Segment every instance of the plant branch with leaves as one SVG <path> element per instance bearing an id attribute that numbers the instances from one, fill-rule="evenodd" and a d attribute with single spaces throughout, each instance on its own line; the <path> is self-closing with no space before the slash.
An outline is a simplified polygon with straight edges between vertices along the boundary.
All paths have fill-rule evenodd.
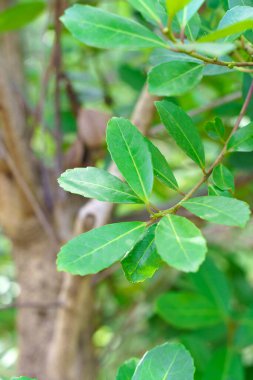
<path id="1" fill-rule="evenodd" d="M 120 174 L 120 178 L 101 168 L 91 167 L 68 170 L 59 177 L 59 185 L 67 191 L 104 202 L 144 205 L 150 216 L 149 220 L 109 224 L 89 231 L 76 237 L 63 246 L 57 258 L 58 270 L 84 276 L 97 273 L 120 261 L 127 279 L 131 282 L 141 282 L 153 276 L 163 263 L 182 272 L 197 272 L 206 265 L 207 243 L 200 229 L 188 218 L 176 215 L 181 207 L 207 222 L 229 226 L 244 227 L 250 218 L 250 208 L 246 203 L 234 197 L 234 176 L 222 161 L 232 151 L 253 151 L 253 129 L 251 123 L 241 129 L 242 122 L 251 101 L 253 92 L 253 81 L 250 85 L 239 115 L 232 130 L 226 135 L 223 123 L 218 119 L 208 125 L 208 132 L 217 137 L 223 148 L 213 162 L 208 165 L 203 140 L 194 122 L 177 103 L 175 97 L 183 95 L 198 85 L 205 75 L 217 75 L 229 71 L 253 72 L 252 43 L 245 35 L 245 31 L 253 27 L 253 8 L 249 6 L 232 6 L 224 15 L 217 28 L 207 34 L 200 24 L 193 27 L 193 19 L 204 2 L 200 0 L 164 1 L 130 1 L 128 1 L 150 24 L 152 28 L 94 7 L 77 5 L 66 10 L 61 19 L 68 30 L 80 41 L 89 46 L 99 48 L 151 49 L 151 69 L 147 77 L 149 92 L 154 95 L 173 98 L 156 101 L 155 105 L 159 116 L 168 133 L 178 146 L 201 170 L 202 178 L 184 195 L 167 160 L 154 143 L 146 137 L 127 118 L 113 117 L 108 123 L 106 137 L 108 151 Z M 137 366 L 135 362 L 129 362 L 134 380 L 147 379 L 147 367 L 158 380 L 166 377 L 174 365 L 185 379 L 192 380 L 194 369 L 190 358 L 183 346 L 165 344 L 150 351 Z M 155 178 L 165 186 L 181 195 L 182 199 L 168 210 L 160 210 L 153 200 L 152 193 Z M 172 362 L 163 374 L 159 366 L 152 367 L 152 361 L 165 360 L 176 353 L 188 363 L 187 373 L 181 368 L 178 361 Z M 194 198 L 196 191 L 206 183 L 209 195 Z M 193 298 L 192 302 L 199 306 L 199 301 L 204 304 L 205 309 L 212 308 L 208 302 Z M 220 318 L 213 310 L 215 321 Z"/>

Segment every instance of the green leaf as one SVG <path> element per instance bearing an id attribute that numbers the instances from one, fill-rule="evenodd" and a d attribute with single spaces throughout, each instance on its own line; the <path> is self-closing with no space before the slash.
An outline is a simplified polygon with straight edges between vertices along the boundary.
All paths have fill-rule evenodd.
<path id="1" fill-rule="evenodd" d="M 229 3 L 229 7 L 230 9 L 237 6 L 251 6 L 252 8 L 253 4 L 253 0 L 230 0 L 228 1 Z"/>
<path id="2" fill-rule="evenodd" d="M 116 380 L 132 380 L 133 375 L 135 371 L 137 365 L 140 359 L 134 358 L 131 359 L 122 364 L 118 370 L 116 377 Z"/>
<path id="3" fill-rule="evenodd" d="M 179 12 L 178 11 L 177 18 L 181 26 L 185 26 L 192 18 L 196 13 L 202 5 L 204 2 L 204 0 L 191 0 L 189 4 L 188 5 L 184 7 L 184 9 Z"/>
<path id="4" fill-rule="evenodd" d="M 218 43 L 212 42 L 193 42 L 186 45 L 180 44 L 176 44 L 174 45 L 177 49 L 188 52 L 196 52 L 210 56 L 214 56 L 219 57 L 225 55 L 229 53 L 235 49 L 235 44 L 234 44 L 230 42 L 222 42 Z"/>
<path id="5" fill-rule="evenodd" d="M 239 129 L 230 139 L 227 146 L 227 149 L 230 150 L 241 152 L 249 152 L 253 151 L 253 123 L 251 123 L 244 127 Z"/>
<path id="6" fill-rule="evenodd" d="M 201 19 L 198 13 L 196 13 L 189 21 L 185 26 L 185 34 L 187 38 L 191 41 L 195 41 L 197 38 L 199 34 L 201 25 Z"/>
<path id="7" fill-rule="evenodd" d="M 215 305 L 219 309 L 225 320 L 226 320 L 230 309 L 230 305 L 231 297 L 230 290 L 226 278 L 223 273 L 219 270 L 210 258 L 207 258 L 200 268 L 198 272 L 193 274 L 191 273 L 187 275 L 187 277 L 193 285 L 197 293 L 203 296 Z"/>
<path id="8" fill-rule="evenodd" d="M 123 223 L 112 224 L 94 229 L 86 233 L 82 234 L 71 240 L 62 247 L 57 259 L 57 267 L 59 271 L 65 271 L 73 274 L 84 275 L 97 273 L 102 270 L 110 266 L 117 261 L 121 260 L 127 252 L 129 252 L 144 232 L 146 224 L 139 222 L 127 222 Z"/>
<path id="9" fill-rule="evenodd" d="M 248 221 L 250 216 L 250 210 L 248 204 L 242 201 L 232 198 L 223 197 L 204 196 L 190 199 L 187 201 L 182 202 L 182 206 L 194 214 L 203 219 L 213 223 L 225 225 L 229 226 L 233 226 L 244 227 Z"/>
<path id="10" fill-rule="evenodd" d="M 204 65 L 199 65 L 195 63 L 178 61 L 172 61 L 174 62 L 163 63 L 155 67 L 149 72 L 148 77 L 149 91 L 153 94 L 161 96 L 178 96 L 183 94 L 190 90 L 194 87 L 201 81 L 203 74 Z"/>
<path id="11" fill-rule="evenodd" d="M 165 343 L 164 345 L 158 346 L 151 350 L 146 353 L 137 366 L 132 380 L 146 380 L 150 379 L 163 380 L 167 380 L 171 379 L 176 380 L 193 380 L 195 371 L 194 364 L 192 358 L 190 354 L 184 347 L 184 346 L 178 343 Z"/>
<path id="12" fill-rule="evenodd" d="M 167 322 L 176 327 L 186 329 L 197 329 L 212 326 L 218 324 L 223 321 L 223 318 L 216 306 L 206 298 L 200 295 L 187 292 L 170 292 L 170 293 L 160 296 L 157 301 L 157 312 Z"/>
<path id="13" fill-rule="evenodd" d="M 136 197 L 131 188 L 116 177 L 105 171 L 94 167 L 88 167 L 86 168 L 77 168 L 68 170 L 61 175 L 58 181 L 60 185 L 63 189 L 72 193 L 81 195 L 88 198 L 94 198 L 100 201 L 104 201 L 114 203 L 143 203 L 140 199 Z"/>
<path id="14" fill-rule="evenodd" d="M 23 3 L 17 4 L 9 7 L 0 13 L 0 32 L 6 32 L 22 28 L 28 24 L 33 21 L 42 13 L 45 8 L 45 2 L 37 0 L 38 1 L 30 1 Z"/>
<path id="15" fill-rule="evenodd" d="M 157 1 L 149 0 L 128 0 L 128 1 L 133 7 L 139 11 L 146 20 L 159 25 L 162 26 L 160 14 L 162 16 L 162 20 L 166 18 L 166 14 L 165 10 L 161 4 Z"/>
<path id="16" fill-rule="evenodd" d="M 234 192 L 235 186 L 234 181 L 234 177 L 230 170 L 223 165 L 221 164 L 214 168 L 212 175 L 212 179 L 215 185 L 222 190 L 229 190 L 233 192 Z"/>
<path id="17" fill-rule="evenodd" d="M 205 166 L 205 156 L 203 144 L 200 136 L 196 128 L 191 119 L 181 108 L 170 102 L 166 101 L 159 101 L 161 102 L 156 102 L 156 106 L 161 119 L 166 128 L 170 134 L 174 139 L 179 147 L 194 161 L 202 168 L 206 167 Z"/>
<path id="18" fill-rule="evenodd" d="M 154 50 L 152 54 L 150 59 L 152 66 L 156 66 L 162 63 L 164 63 L 174 61 L 192 62 L 201 64 L 203 62 L 202 61 L 188 55 L 184 53 L 180 53 L 161 48 L 159 48 Z"/>
<path id="19" fill-rule="evenodd" d="M 217 196 L 232 197 L 232 196 L 231 192 L 227 191 L 224 191 L 217 187 L 218 186 L 213 185 L 209 185 L 208 188 L 208 195 L 211 196 Z"/>
<path id="20" fill-rule="evenodd" d="M 233 8 L 226 12 L 219 25 L 217 30 L 205 36 L 201 37 L 198 41 L 200 42 L 215 41 L 219 39 L 224 38 L 231 41 L 235 39 L 248 29 L 253 29 L 253 8 L 248 6 L 238 6 Z"/>
<path id="21" fill-rule="evenodd" d="M 146 139 L 150 153 L 151 153 L 153 166 L 155 175 L 159 180 L 170 188 L 176 191 L 178 190 L 178 184 L 176 179 L 174 175 L 165 158 L 159 150 L 150 140 Z"/>
<path id="22" fill-rule="evenodd" d="M 95 7 L 76 4 L 66 10 L 64 16 L 61 17 L 61 20 L 69 31 L 73 34 L 75 38 L 88 45 L 100 48 L 118 48 L 135 49 L 161 46 L 166 47 L 166 43 L 153 33 L 143 26 L 129 19 L 126 19 Z"/>
<path id="23" fill-rule="evenodd" d="M 166 0 L 166 5 L 168 13 L 169 13 L 170 19 L 173 19 L 175 15 L 189 3 L 190 3 L 191 0 L 176 0 L 178 1 L 172 0 Z"/>
<path id="24" fill-rule="evenodd" d="M 124 177 L 130 186 L 134 191 L 144 202 L 148 202 L 149 197 L 151 193 L 153 185 L 153 172 L 152 159 L 146 143 L 143 136 L 133 124 L 129 120 L 121 118 L 112 118 L 108 123 L 106 139 L 109 151 L 113 160 Z"/>
<path id="25" fill-rule="evenodd" d="M 234 344 L 241 349 L 248 346 L 252 345 L 253 339 L 253 307 L 251 306 L 244 314 L 242 317 L 239 321 L 239 325 L 235 333 Z"/>
<path id="26" fill-rule="evenodd" d="M 206 370 L 203 376 L 203 380 L 233 380 L 231 379 L 238 380 L 244 380 L 243 367 L 241 359 L 239 354 L 234 351 L 230 348 L 222 348 L 214 351 L 213 356 L 207 365 Z"/>
<path id="27" fill-rule="evenodd" d="M 214 120 L 215 121 L 211 121 L 206 124 L 205 129 L 207 133 L 209 136 L 210 137 L 214 139 L 223 141 L 223 140 L 225 136 L 225 128 L 223 123 L 221 119 L 216 117 Z"/>
<path id="28" fill-rule="evenodd" d="M 204 261 L 207 250 L 206 243 L 199 229 L 191 222 L 187 219 L 180 216 L 172 215 L 164 216 L 159 223 L 156 230 L 156 236 L 155 240 L 158 252 L 162 259 L 169 265 L 179 270 L 187 272 L 196 272 L 203 261 Z"/>
<path id="29" fill-rule="evenodd" d="M 157 253 L 155 243 L 155 233 L 156 225 L 153 225 L 147 230 L 145 235 L 142 240 L 139 241 L 129 253 L 122 261 L 122 266 L 126 276 L 129 281 L 134 283 L 146 281 L 145 280 L 152 277 L 161 264 L 161 260 L 160 257 Z"/>
<path id="30" fill-rule="evenodd" d="M 207 338 L 202 339 L 197 334 L 189 332 L 189 333 L 181 335 L 180 333 L 180 341 L 192 355 L 196 368 L 198 371 L 195 376 L 195 380 L 200 380 L 202 376 L 198 376 L 198 372 L 203 372 L 210 357 L 210 343 Z"/>

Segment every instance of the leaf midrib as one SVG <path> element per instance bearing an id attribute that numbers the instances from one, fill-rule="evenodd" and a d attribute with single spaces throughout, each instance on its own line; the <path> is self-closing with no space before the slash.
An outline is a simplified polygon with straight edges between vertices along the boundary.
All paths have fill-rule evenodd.
<path id="1" fill-rule="evenodd" d="M 193 204 L 200 206 L 209 208 L 216 211 L 217 212 L 227 217 L 229 217 L 236 222 L 236 225 L 238 225 L 238 219 L 235 219 L 232 215 L 228 214 L 223 211 L 219 210 L 221 209 L 215 208 L 215 207 L 205 203 L 202 203 L 190 201 L 191 202 L 183 202 L 182 205 L 187 204 L 185 205 L 190 204 L 188 205 Z"/>
<path id="2" fill-rule="evenodd" d="M 160 21 L 160 20 L 150 7 L 147 6 L 149 5 L 145 4 L 145 2 L 143 0 L 139 0 L 139 2 L 146 10 L 153 19 L 157 22 L 158 22 L 159 25 Z"/>
<path id="3" fill-rule="evenodd" d="M 91 25 L 96 28 L 104 29 L 105 30 L 109 30 L 114 32 L 117 34 L 129 35 L 132 37 L 138 38 L 145 41 L 149 41 L 161 46 L 164 48 L 167 48 L 167 45 L 161 41 L 147 37 L 142 36 L 136 33 L 134 33 L 127 31 L 114 28 L 107 25 L 93 23 L 86 20 L 82 20 L 81 19 L 80 24 L 86 24 Z M 151 33 L 148 29 L 146 30 Z"/>
<path id="4" fill-rule="evenodd" d="M 139 259 L 136 263 L 135 267 L 134 267 L 130 273 L 131 275 L 134 274 L 134 273 L 137 269 L 139 265 L 139 264 L 146 254 L 149 249 L 153 243 L 155 239 L 155 237 L 154 237 L 145 249 L 143 253 Z"/>
<path id="5" fill-rule="evenodd" d="M 129 197 L 132 197 L 138 199 L 136 200 L 140 199 L 134 194 L 128 193 L 112 187 L 108 187 L 103 185 L 92 182 L 88 182 L 83 180 L 76 181 L 78 180 L 69 180 L 71 182 L 78 184 L 83 184 L 92 185 L 94 187 L 99 187 L 107 190 L 114 191 L 114 192 L 126 195 Z M 68 180 L 64 180 L 66 181 L 64 182 L 68 182 Z"/>
<path id="6" fill-rule="evenodd" d="M 203 71 L 203 65 L 197 65 L 197 66 L 189 70 L 182 73 L 176 77 L 174 77 L 171 79 L 163 82 L 161 85 L 157 86 L 157 88 L 163 88 L 165 84 L 166 85 L 173 83 L 173 82 L 178 80 L 180 78 L 186 75 L 187 75 L 193 71 L 201 68 Z"/>
<path id="7" fill-rule="evenodd" d="M 134 158 L 128 144 L 122 131 L 120 125 L 118 121 L 117 124 L 117 125 L 125 144 L 130 157 L 132 161 L 136 172 L 142 189 L 143 190 L 143 194 L 145 199 L 143 200 L 148 201 L 148 196 L 143 182 L 137 166 L 136 165 Z"/>
<path id="8" fill-rule="evenodd" d="M 175 185 L 170 178 L 165 175 L 161 172 L 160 173 L 159 169 L 154 169 L 155 173 L 157 173 L 157 175 L 161 177 L 165 180 L 169 182 L 172 188 L 173 189 L 177 191 L 178 190 L 178 186 Z"/>
<path id="9" fill-rule="evenodd" d="M 205 165 L 204 164 L 196 151 L 194 146 L 193 146 L 191 142 L 188 138 L 184 131 L 182 129 L 180 125 L 177 121 L 173 116 L 171 113 L 170 116 L 173 120 L 175 124 L 176 124 L 178 128 L 185 138 L 190 145 L 194 154 L 197 159 L 197 160 L 202 168 L 204 168 Z M 161 104 L 161 106 L 164 110 L 164 111 L 168 113 L 167 109 Z M 165 125 L 166 127 L 166 122 Z"/>
<path id="10" fill-rule="evenodd" d="M 144 224 L 142 224 L 137 227 L 134 227 L 136 228 L 130 230 L 125 233 L 118 236 L 114 239 L 113 239 L 106 243 L 100 246 L 85 254 L 79 257 L 75 260 L 70 263 L 73 264 L 74 264 L 79 261 L 88 256 L 92 255 L 98 251 L 115 242 L 126 236 L 134 231 L 144 227 Z"/>
<path id="11" fill-rule="evenodd" d="M 173 232 L 178 243 L 178 244 L 183 252 L 186 258 L 189 262 L 191 261 L 189 256 L 182 243 L 178 235 L 174 225 L 170 217 L 168 215 L 167 218 L 171 226 L 171 228 Z"/>
<path id="12" fill-rule="evenodd" d="M 251 131 L 252 135 L 249 135 L 245 137 L 230 147 L 234 149 L 240 147 L 240 145 L 246 142 L 248 141 L 246 140 L 250 140 L 253 139 L 253 130 L 252 133 Z"/>
<path id="13" fill-rule="evenodd" d="M 178 350 L 175 354 L 170 364 L 168 369 L 162 379 L 162 380 L 166 380 L 167 377 L 171 369 L 175 362 L 177 357 L 180 352 L 180 349 L 178 349 Z"/>

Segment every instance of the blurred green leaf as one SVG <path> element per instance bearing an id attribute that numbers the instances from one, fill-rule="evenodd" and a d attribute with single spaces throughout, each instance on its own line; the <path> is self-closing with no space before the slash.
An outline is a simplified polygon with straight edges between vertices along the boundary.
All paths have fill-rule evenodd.
<path id="1" fill-rule="evenodd" d="M 221 164 L 214 168 L 212 175 L 212 179 L 215 185 L 222 190 L 229 190 L 233 192 L 234 192 L 235 186 L 234 181 L 234 177 L 230 170 L 223 165 Z"/>
<path id="2" fill-rule="evenodd" d="M 207 258 L 200 268 L 198 272 L 193 274 L 188 274 L 187 277 L 194 286 L 197 293 L 202 295 L 207 298 L 210 302 L 214 303 L 224 316 L 225 319 L 230 310 L 231 296 L 230 290 L 224 273 L 219 270 L 210 258 Z"/>
<path id="3" fill-rule="evenodd" d="M 229 8 L 232 8 L 238 6 L 251 6 L 252 8 L 253 4 L 253 1 L 251 0 L 228 0 L 229 4 Z"/>
<path id="4" fill-rule="evenodd" d="M 7 32 L 18 29 L 22 28 L 36 19 L 42 13 L 45 8 L 45 1 L 35 0 L 37 1 L 30 1 L 23 3 L 16 4 L 0 12 L 0 32 Z"/>
<path id="5" fill-rule="evenodd" d="M 122 364 L 118 370 L 116 377 L 116 380 L 131 380 L 135 371 L 137 365 L 139 361 L 139 359 L 133 358 L 129 360 Z"/>
<path id="6" fill-rule="evenodd" d="M 235 333 L 234 342 L 235 343 L 236 347 L 243 348 L 253 344 L 253 306 L 251 306 L 244 314 L 239 320 L 239 325 Z"/>
<path id="7" fill-rule="evenodd" d="M 129 3 L 136 9 L 141 13 L 146 20 L 159 25 L 161 26 L 161 19 L 160 15 L 162 16 L 162 20 L 166 18 L 166 14 L 165 10 L 161 4 L 157 1 L 149 0 L 129 0 Z"/>
<path id="8" fill-rule="evenodd" d="M 222 348 L 215 351 L 211 359 L 206 368 L 203 378 L 203 380 L 233 380 L 231 379 L 238 380 L 244 380 L 243 367 L 241 359 L 239 355 L 231 349 Z"/>
<path id="9" fill-rule="evenodd" d="M 216 186 L 214 185 L 209 185 L 208 188 L 208 195 L 211 196 L 217 196 L 232 197 L 232 196 L 231 192 L 222 190 Z"/>
<path id="10" fill-rule="evenodd" d="M 205 0 L 191 0 L 188 5 L 186 5 L 179 13 L 178 11 L 177 17 L 178 21 L 181 26 L 186 26 L 188 22 L 192 19 L 201 6 L 203 5 L 204 1 Z"/>
<path id="11" fill-rule="evenodd" d="M 195 51 L 209 56 L 214 56 L 219 57 L 225 55 L 229 53 L 235 49 L 235 45 L 233 43 L 229 42 L 223 42 L 219 43 L 211 42 L 192 42 L 186 45 L 181 44 L 177 44 L 175 45 L 178 49 L 189 52 Z"/>
<path id="12" fill-rule="evenodd" d="M 177 328 L 190 329 L 198 329 L 218 324 L 223 321 L 223 317 L 216 305 L 211 302 L 206 298 L 201 295 L 188 292 L 171 292 L 158 297 L 157 303 L 157 313 L 166 321 Z"/>
<path id="13" fill-rule="evenodd" d="M 230 139 L 227 146 L 228 150 L 231 150 L 241 152 L 252 152 L 253 150 L 253 123 L 251 123 L 246 126 L 237 130 L 237 131 Z"/>
<path id="14" fill-rule="evenodd" d="M 223 141 L 223 140 L 225 136 L 225 128 L 223 123 L 221 119 L 216 117 L 215 120 L 206 124 L 205 129 L 207 133 L 211 138 Z"/>
<path id="15" fill-rule="evenodd" d="M 236 39 L 237 37 L 248 29 L 253 29 L 253 8 L 248 6 L 238 6 L 233 8 L 226 12 L 219 25 L 217 30 L 206 35 L 200 38 L 198 41 L 203 42 L 211 41 L 215 41 L 220 39 L 225 38 L 230 41 Z"/>
<path id="16" fill-rule="evenodd" d="M 146 80 L 146 76 L 145 74 L 141 69 L 133 67 L 128 64 L 124 63 L 119 68 L 119 75 L 122 80 L 130 86 L 137 91 L 141 91 L 144 85 Z"/>
<path id="17" fill-rule="evenodd" d="M 176 0 L 178 1 L 172 0 L 166 0 L 166 4 L 167 10 L 171 19 L 173 19 L 176 14 L 188 4 L 189 4 L 191 0 Z"/>

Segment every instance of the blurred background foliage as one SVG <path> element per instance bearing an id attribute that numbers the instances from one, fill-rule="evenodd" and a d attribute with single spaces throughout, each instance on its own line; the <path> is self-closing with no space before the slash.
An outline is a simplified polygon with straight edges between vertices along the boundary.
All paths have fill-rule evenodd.
<path id="1" fill-rule="evenodd" d="M 191 290 L 193 285 L 190 276 L 179 274 L 164 268 L 150 280 L 142 284 L 131 285 L 125 278 L 119 267 L 113 267 L 112 273 L 97 284 L 95 302 L 96 313 L 95 328 L 93 339 L 101 369 L 99 379 L 108 380 L 113 378 L 120 363 L 131 357 L 140 357 L 144 351 L 168 339 L 179 339 L 191 351 L 197 366 L 196 380 L 201 379 L 212 353 L 223 347 L 227 340 L 227 333 L 222 324 L 195 330 L 180 328 L 164 320 L 157 311 L 157 298 L 170 290 L 177 291 Z M 144 84 L 150 65 L 150 49 L 138 51 L 105 51 L 87 47 L 75 40 L 65 29 L 62 35 L 63 63 L 64 70 L 76 93 L 80 102 L 84 107 L 104 111 L 112 115 L 129 116 Z M 215 270 L 219 273 L 210 278 L 215 282 L 216 275 L 222 277 L 222 292 L 226 286 L 231 293 L 232 303 L 235 313 L 246 310 L 248 305 L 253 305 L 253 250 L 252 222 L 244 231 L 218 226 L 205 227 L 202 223 L 210 248 L 209 255 L 215 263 Z M 244 93 L 250 79 L 249 76 L 232 70 L 215 76 L 210 72 L 196 88 L 180 98 L 173 99 L 191 114 L 202 135 L 205 144 L 208 161 L 212 161 L 220 147 L 219 142 L 209 137 L 205 128 L 207 123 L 218 117 L 222 119 L 227 132 L 232 128 L 241 106 L 240 93 Z M 23 96 L 29 109 L 33 109 L 40 99 L 46 69 L 49 64 L 55 35 L 49 1 L 45 1 L 44 5 L 33 20 L 24 26 L 21 21 L 22 15 L 14 14 L 13 29 L 21 27 L 23 61 L 25 74 L 25 92 Z M 15 323 L 15 300 L 19 292 L 11 256 L 11 245 L 1 231 L 0 241 L 0 379 L 7 379 L 14 375 L 17 356 L 17 337 Z M 36 155 L 49 167 L 53 165 L 56 149 L 54 135 L 54 104 L 52 100 L 54 82 L 49 78 L 40 124 L 31 116 L 28 127 L 32 136 L 32 147 Z M 200 175 L 199 170 L 176 146 L 159 124 L 159 118 L 156 116 L 150 134 L 167 158 L 175 174 L 182 189 L 189 189 Z M 234 153 L 227 159 L 226 165 L 236 176 L 236 196 L 247 201 L 252 207 L 253 176 L 252 167 L 253 153 Z M 66 81 L 61 81 L 61 117 L 65 152 L 69 148 L 75 139 L 77 131 L 77 122 L 66 88 Z M 209 30 L 217 25 L 219 20 L 228 8 L 227 0 L 208 0 L 200 10 L 203 21 L 202 29 Z M 133 18 L 144 24 L 145 20 L 124 0 L 94 1 L 78 1 L 100 7 L 124 16 Z M 251 315 L 248 342 L 243 342 L 242 359 L 246 370 L 244 378 L 240 373 L 235 379 L 253 380 L 253 315 Z M 156 181 L 154 196 L 156 202 L 163 204 L 174 201 L 175 194 Z M 115 218 L 124 220 L 134 213 L 142 213 L 141 206 L 118 206 Z M 98 166 L 107 167 L 110 158 L 106 154 L 97 158 Z M 249 107 L 248 113 L 243 122 L 246 126 L 252 116 L 253 107 Z M 19 0 L 19 4 L 29 3 L 31 7 L 36 5 L 36 1 Z M 75 4 L 73 0 L 68 0 L 68 5 Z M 159 59 L 159 55 L 153 55 L 152 59 Z"/>

